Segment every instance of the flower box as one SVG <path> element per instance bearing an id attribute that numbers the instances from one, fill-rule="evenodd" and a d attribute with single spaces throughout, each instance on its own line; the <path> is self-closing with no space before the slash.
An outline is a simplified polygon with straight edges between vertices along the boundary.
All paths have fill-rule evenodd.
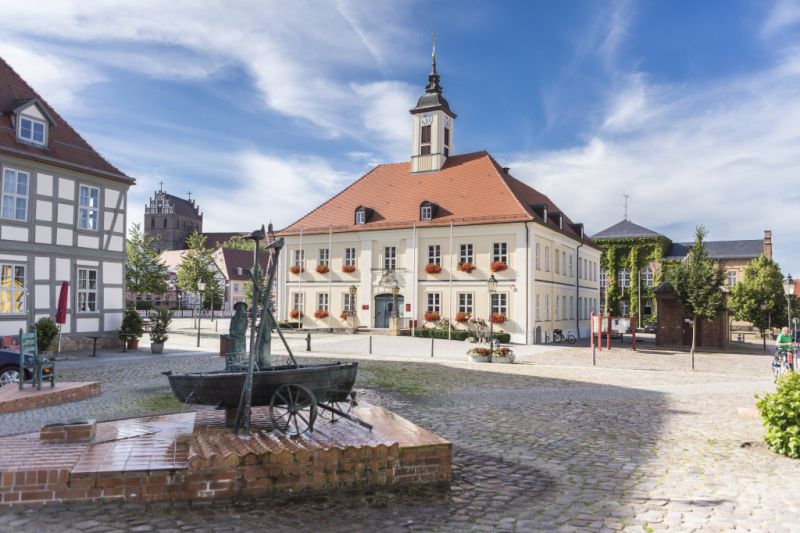
<path id="1" fill-rule="evenodd" d="M 318 319 L 323 319 L 328 317 L 329 315 L 328 311 L 321 309 L 317 309 L 314 313 L 314 317 Z"/>
<path id="2" fill-rule="evenodd" d="M 290 272 L 295 275 L 299 275 L 303 270 L 304 269 L 300 266 L 298 265 L 294 265 L 289 268 Z"/>
<path id="3" fill-rule="evenodd" d="M 425 266 L 425 272 L 429 274 L 436 274 L 440 273 L 442 269 L 440 264 L 434 263 L 430 263 Z"/>
<path id="4" fill-rule="evenodd" d="M 343 273 L 352 273 L 356 271 L 356 266 L 354 265 L 350 265 L 344 264 L 341 269 Z"/>
<path id="5" fill-rule="evenodd" d="M 323 264 L 319 264 L 316 268 L 316 272 L 320 274 L 325 274 L 329 272 L 330 270 L 328 266 L 328 265 Z"/>
<path id="6" fill-rule="evenodd" d="M 458 267 L 458 271 L 459 270 L 463 272 L 470 273 L 474 270 L 475 270 L 475 266 L 471 263 L 467 262 L 468 263 L 459 263 Z"/>
<path id="7" fill-rule="evenodd" d="M 493 272 L 500 272 L 506 270 L 508 267 L 505 261 L 495 261 L 490 264 L 490 270 Z"/>
<path id="8" fill-rule="evenodd" d="M 494 324 L 502 324 L 506 321 L 506 317 L 504 314 L 498 313 L 493 313 L 491 317 L 491 322 Z"/>
<path id="9" fill-rule="evenodd" d="M 440 313 L 435 311 L 427 311 L 424 315 L 425 320 L 429 322 L 437 322 L 440 318 Z"/>
<path id="10" fill-rule="evenodd" d="M 339 318 L 344 321 L 348 320 L 349 316 L 350 318 L 350 313 L 347 311 L 342 311 Z"/>
<path id="11" fill-rule="evenodd" d="M 469 321 L 470 317 L 470 313 L 464 312 L 457 312 L 455 317 L 455 321 L 461 323 L 465 323 Z"/>
<path id="12" fill-rule="evenodd" d="M 477 347 L 467 351 L 467 355 L 468 359 L 472 362 L 483 363 L 487 363 L 491 362 L 492 358 L 492 350 L 489 348 L 485 348 Z"/>
<path id="13" fill-rule="evenodd" d="M 290 311 L 290 317 L 295 320 L 300 318 L 302 315 L 301 311 L 299 309 L 295 308 Z"/>
<path id="14" fill-rule="evenodd" d="M 493 350 L 492 353 L 492 362 L 494 363 L 507 364 L 512 364 L 515 360 L 515 353 L 509 348 L 501 347 Z"/>

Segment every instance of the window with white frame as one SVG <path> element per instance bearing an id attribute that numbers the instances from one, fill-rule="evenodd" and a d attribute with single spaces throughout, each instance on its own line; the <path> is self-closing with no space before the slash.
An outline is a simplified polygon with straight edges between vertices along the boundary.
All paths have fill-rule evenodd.
<path id="1" fill-rule="evenodd" d="M 536 321 L 540 321 L 541 314 L 540 313 L 540 295 L 536 293 L 535 300 L 535 319 Z"/>
<path id="2" fill-rule="evenodd" d="M 589 318 L 589 311 L 588 307 L 589 303 L 589 299 L 588 298 L 584 298 L 584 306 L 583 310 L 584 316 L 583 318 L 585 319 Z"/>
<path id="3" fill-rule="evenodd" d="M 354 266 L 356 261 L 356 249 L 353 247 L 348 247 L 344 249 L 344 260 L 343 258 L 344 265 L 350 266 Z"/>
<path id="4" fill-rule="evenodd" d="M 642 312 L 643 316 L 651 316 L 653 307 L 652 304 L 652 300 L 645 300 L 647 301 L 643 302 L 642 308 Z"/>
<path id="5" fill-rule="evenodd" d="M 493 243 L 492 262 L 499 261 L 506 263 L 508 263 L 507 243 L 505 242 Z"/>
<path id="6" fill-rule="evenodd" d="M 584 318 L 582 314 L 582 310 L 583 300 L 585 300 L 581 297 L 577 297 L 578 311 L 578 319 L 580 320 Z"/>
<path id="7" fill-rule="evenodd" d="M 0 217 L 7 219 L 24 221 L 27 220 L 27 214 L 29 183 L 29 173 L 12 169 L 6 168 L 3 173 L 2 190 L 2 206 L 0 210 Z"/>
<path id="8" fill-rule="evenodd" d="M 731 287 L 735 286 L 737 279 L 737 275 L 736 271 L 730 271 L 728 272 L 727 273 L 727 283 L 729 287 Z"/>
<path id="9" fill-rule="evenodd" d="M 473 264 L 474 262 L 473 244 L 469 243 L 465 243 L 460 245 L 459 256 L 459 264 Z"/>
<path id="10" fill-rule="evenodd" d="M 491 293 L 491 314 L 500 314 L 508 318 L 508 293 Z"/>
<path id="11" fill-rule="evenodd" d="M 98 230 L 99 202 L 99 188 L 81 184 L 79 187 L 79 210 L 78 225 L 79 229 L 92 230 Z"/>
<path id="12" fill-rule="evenodd" d="M 304 293 L 298 292 L 294 292 L 296 293 L 292 293 L 292 309 L 300 310 L 301 314 L 304 310 Z"/>
<path id="13" fill-rule="evenodd" d="M 458 312 L 473 314 L 473 293 L 468 293 L 463 292 L 458 294 Z"/>
<path id="14" fill-rule="evenodd" d="M 317 310 L 328 311 L 329 309 L 329 295 L 326 291 L 325 293 L 317 293 Z"/>
<path id="15" fill-rule="evenodd" d="M 588 266 L 589 264 L 587 259 L 583 259 L 584 279 L 589 279 L 589 268 Z"/>
<path id="16" fill-rule="evenodd" d="M 619 270 L 618 274 L 619 278 L 619 287 L 630 287 L 630 269 L 624 268 Z"/>
<path id="17" fill-rule="evenodd" d="M 440 312 L 441 304 L 441 293 L 432 292 L 427 294 L 427 305 L 426 310 L 429 312 Z"/>
<path id="18" fill-rule="evenodd" d="M 560 320 L 560 314 L 559 297 L 556 295 L 554 298 L 554 318 L 556 321 Z"/>
<path id="19" fill-rule="evenodd" d="M 240 288 L 240 287 L 239 283 L 233 283 L 233 291 L 237 293 L 239 292 Z"/>
<path id="20" fill-rule="evenodd" d="M 549 246 L 545 246 L 544 249 L 544 261 L 545 271 L 549 272 L 550 270 L 550 250 Z"/>
<path id="21" fill-rule="evenodd" d="M 420 150 L 420 155 L 426 155 L 431 153 L 431 139 L 432 125 L 421 125 Z"/>
<path id="22" fill-rule="evenodd" d="M 294 250 L 293 266 L 297 266 L 302 267 L 304 262 L 304 250 L 300 249 L 296 249 L 298 250 Z"/>
<path id="23" fill-rule="evenodd" d="M 342 295 L 342 301 L 343 311 L 351 312 L 355 312 L 354 302 L 353 298 L 349 292 L 343 292 Z"/>
<path id="24" fill-rule="evenodd" d="M 569 277 L 573 277 L 574 273 L 573 262 L 573 256 L 570 252 L 568 263 L 568 273 Z"/>
<path id="25" fill-rule="evenodd" d="M 564 275 L 568 274 L 567 273 L 567 265 L 566 252 L 562 251 L 561 272 Z"/>
<path id="26" fill-rule="evenodd" d="M 563 295 L 565 296 L 562 296 L 562 315 L 564 320 L 565 320 L 569 317 L 568 316 L 567 296 Z"/>
<path id="27" fill-rule="evenodd" d="M 620 306 L 621 316 L 625 317 L 629 316 L 630 307 L 629 302 L 625 301 L 621 301 L 623 302 L 620 302 Z"/>
<path id="28" fill-rule="evenodd" d="M 420 219 L 424 221 L 427 221 L 432 219 L 432 206 L 428 205 L 423 205 L 420 209 Z"/>
<path id="29" fill-rule="evenodd" d="M 560 256 L 559 252 L 556 248 L 554 251 L 554 270 L 556 274 L 560 274 Z"/>
<path id="30" fill-rule="evenodd" d="M 384 249 L 384 270 L 396 270 L 396 247 L 392 246 L 386 246 Z"/>
<path id="31" fill-rule="evenodd" d="M 535 260 L 536 270 L 541 270 L 541 247 L 540 243 L 536 243 L 535 248 Z"/>
<path id="32" fill-rule="evenodd" d="M 318 252 L 318 260 L 320 265 L 328 266 L 329 264 L 330 252 L 328 248 L 320 248 Z"/>
<path id="33" fill-rule="evenodd" d="M 26 275 L 26 267 L 22 265 L 4 263 L 0 265 L 0 314 L 20 314 L 26 312 Z"/>
<path id="34" fill-rule="evenodd" d="M 577 274 L 579 279 L 583 279 L 582 261 L 579 257 L 577 263 Z"/>
<path id="35" fill-rule="evenodd" d="M 23 116 L 19 116 L 19 124 L 18 135 L 20 139 L 26 141 L 40 145 L 46 144 L 46 126 L 45 122 L 31 117 Z"/>
<path id="36" fill-rule="evenodd" d="M 602 288 L 606 288 L 608 279 L 607 272 L 603 270 L 604 271 L 600 271 L 600 287 Z"/>
<path id="37" fill-rule="evenodd" d="M 88 268 L 78 268 L 77 273 L 78 277 L 77 284 L 77 311 L 86 313 L 91 312 L 97 312 L 97 296 L 98 292 L 97 281 L 97 270 Z"/>
<path id="38" fill-rule="evenodd" d="M 366 214 L 365 210 L 361 209 L 362 210 L 357 210 L 355 213 L 355 223 L 358 225 L 362 225 L 366 223 Z"/>
<path id="39" fill-rule="evenodd" d="M 548 321 L 550 320 L 550 300 L 549 295 L 545 295 L 544 302 L 545 316 L 545 320 Z"/>
<path id="40" fill-rule="evenodd" d="M 428 245 L 428 264 L 434 264 L 441 265 L 441 246 L 438 244 Z"/>
<path id="41" fill-rule="evenodd" d="M 648 267 L 644 269 L 642 273 L 642 277 L 644 285 L 649 287 L 653 285 L 653 270 L 652 268 L 648 266 Z"/>

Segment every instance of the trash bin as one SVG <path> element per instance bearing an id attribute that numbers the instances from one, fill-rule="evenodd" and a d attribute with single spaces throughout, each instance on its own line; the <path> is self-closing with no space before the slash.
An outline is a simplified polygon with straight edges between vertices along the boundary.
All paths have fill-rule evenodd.
<path id="1" fill-rule="evenodd" d="M 220 335 L 220 342 L 219 355 L 225 357 L 230 351 L 232 341 L 231 336 L 227 334 L 223 335 Z"/>

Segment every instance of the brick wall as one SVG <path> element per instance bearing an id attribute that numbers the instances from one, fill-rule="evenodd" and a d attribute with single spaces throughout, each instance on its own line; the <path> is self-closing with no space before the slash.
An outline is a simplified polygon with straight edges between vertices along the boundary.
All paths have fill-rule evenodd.
<path id="1" fill-rule="evenodd" d="M 657 295 L 658 314 L 656 340 L 657 346 L 683 346 L 683 330 L 684 320 L 690 318 L 684 311 L 682 306 L 677 300 L 674 295 L 662 293 Z M 713 348 L 728 348 L 730 336 L 729 327 L 729 315 L 726 310 L 717 318 L 711 321 L 703 320 L 699 330 L 699 335 L 696 341 L 698 346 Z"/>

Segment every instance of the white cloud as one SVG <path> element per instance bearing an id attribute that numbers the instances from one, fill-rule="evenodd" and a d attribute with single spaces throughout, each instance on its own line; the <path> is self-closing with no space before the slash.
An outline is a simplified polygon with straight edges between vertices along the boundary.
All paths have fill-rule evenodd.
<path id="1" fill-rule="evenodd" d="M 762 28 L 762 33 L 768 36 L 775 34 L 796 25 L 800 22 L 800 1 L 796 0 L 777 0 L 768 15 Z"/>

